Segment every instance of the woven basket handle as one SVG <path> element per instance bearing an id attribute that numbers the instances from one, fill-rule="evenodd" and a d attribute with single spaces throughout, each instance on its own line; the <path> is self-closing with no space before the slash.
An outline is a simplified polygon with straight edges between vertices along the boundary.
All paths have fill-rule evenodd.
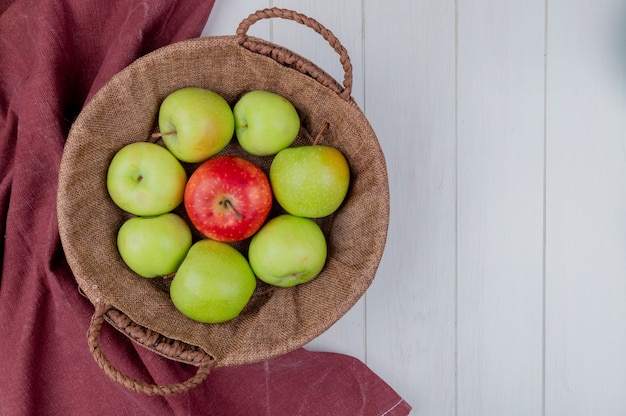
<path id="1" fill-rule="evenodd" d="M 269 8 L 255 12 L 241 22 L 236 31 L 237 38 L 240 45 L 251 51 L 268 56 L 281 64 L 293 67 L 301 72 L 311 76 L 323 85 L 335 90 L 340 97 L 347 101 L 351 98 L 353 78 L 351 61 L 345 48 L 332 32 L 314 19 L 293 11 L 279 8 Z M 309 27 L 322 36 L 339 55 L 344 72 L 343 88 L 329 75 L 309 61 L 285 48 L 248 36 L 247 32 L 250 26 L 261 19 L 280 18 L 291 20 Z"/>
<path id="2" fill-rule="evenodd" d="M 102 350 L 100 343 L 100 334 L 102 326 L 105 320 L 105 314 L 114 308 L 112 306 L 102 302 L 98 302 L 88 330 L 88 343 L 92 354 L 95 360 L 104 372 L 114 381 L 135 392 L 142 393 L 152 396 L 160 395 L 160 396 L 176 394 L 186 391 L 198 385 L 209 375 L 210 371 L 214 364 L 213 360 L 208 354 L 203 358 L 199 364 L 196 374 L 184 382 L 166 385 L 156 385 L 143 382 L 135 379 L 123 374 L 112 365 Z"/>

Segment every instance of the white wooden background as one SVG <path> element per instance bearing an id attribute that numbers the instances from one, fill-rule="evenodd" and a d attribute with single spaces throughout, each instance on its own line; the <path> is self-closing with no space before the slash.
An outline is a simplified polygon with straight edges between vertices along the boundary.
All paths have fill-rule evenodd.
<path id="1" fill-rule="evenodd" d="M 413 406 L 415 415 L 596 416 L 626 415 L 626 42 L 626 3 L 622 0 L 308 0 L 217 0 L 203 35 L 233 34 L 239 22 L 255 10 L 276 5 L 312 16 L 334 32 L 350 53 L 355 72 L 354 96 L 375 129 L 387 158 L 391 195 L 391 216 L 387 247 L 375 281 L 362 300 L 331 329 L 307 346 L 312 349 L 345 353 L 361 359 Z M 255 24 L 249 32 L 304 54 L 339 79 L 343 77 L 336 55 L 312 30 L 291 22 L 274 20 Z"/>

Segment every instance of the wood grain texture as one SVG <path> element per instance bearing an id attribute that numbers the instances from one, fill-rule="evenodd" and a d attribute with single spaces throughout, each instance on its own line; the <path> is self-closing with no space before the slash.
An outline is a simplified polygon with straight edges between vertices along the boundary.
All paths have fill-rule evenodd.
<path id="1" fill-rule="evenodd" d="M 365 112 L 377 133 L 385 154 L 388 166 L 391 197 L 391 217 L 387 244 L 377 277 L 367 295 L 367 364 L 378 374 L 398 390 L 414 407 L 416 414 L 455 415 L 455 196 L 455 10 L 453 2 L 410 1 L 400 7 L 392 1 L 366 1 L 364 9 L 365 43 Z"/>
<path id="2" fill-rule="evenodd" d="M 626 7 L 622 1 L 606 0 L 599 2 L 550 0 L 548 11 L 547 123 L 546 306 L 546 414 L 589 415 L 626 415 L 626 230 L 624 217 L 626 212 L 626 153 L 624 140 L 626 129 L 626 49 L 624 44 Z"/>
<path id="3" fill-rule="evenodd" d="M 458 174 L 458 258 L 458 406 L 465 414 L 488 415 L 538 415 L 542 410 L 543 203 L 544 145 L 544 2 L 538 0 L 516 3 L 482 0 L 469 3 L 459 3 L 458 16 L 457 164 Z"/>

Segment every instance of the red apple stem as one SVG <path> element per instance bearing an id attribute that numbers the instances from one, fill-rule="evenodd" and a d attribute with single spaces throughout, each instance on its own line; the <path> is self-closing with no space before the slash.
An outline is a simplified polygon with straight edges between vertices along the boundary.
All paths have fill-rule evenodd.
<path id="1" fill-rule="evenodd" d="M 223 202 L 227 209 L 234 213 L 235 215 L 238 220 L 242 220 L 243 219 L 243 215 L 242 215 L 237 211 L 235 207 L 229 199 L 225 199 Z"/>
<path id="2" fill-rule="evenodd" d="M 329 126 L 329 122 L 325 122 L 324 124 L 314 139 L 312 145 L 316 145 L 318 141 L 323 133 Z"/>

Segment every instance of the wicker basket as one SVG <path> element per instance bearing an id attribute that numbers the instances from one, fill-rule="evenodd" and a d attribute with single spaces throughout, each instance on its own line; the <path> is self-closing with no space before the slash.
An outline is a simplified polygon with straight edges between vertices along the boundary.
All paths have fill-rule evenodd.
<path id="1" fill-rule="evenodd" d="M 88 334 L 88 344 L 97 362 L 108 376 L 132 390 L 152 395 L 175 394 L 195 386 L 207 376 L 213 366 L 230 366 L 262 361 L 297 349 L 324 332 L 356 303 L 372 282 L 384 249 L 389 219 L 389 193 L 386 166 L 379 143 L 365 116 L 351 97 L 352 69 L 347 52 L 333 34 L 316 21 L 296 12 L 275 8 L 258 11 L 242 21 L 235 35 L 193 39 L 164 47 L 137 60 L 112 78 L 85 107 L 71 128 L 60 167 L 58 202 L 59 227 L 64 250 L 80 290 L 96 306 Z M 328 123 L 320 142 L 339 148 L 349 161 L 352 176 L 348 196 L 336 214 L 317 221 L 328 238 L 328 262 L 321 274 L 311 282 L 292 288 L 273 287 L 260 282 L 249 304 L 236 319 L 222 324 L 202 324 L 186 318 L 175 309 L 169 298 L 167 279 L 142 279 L 127 268 L 117 252 L 116 237 L 118 229 L 129 216 L 114 205 L 106 190 L 106 172 L 111 158 L 121 147 L 132 142 L 148 140 L 155 130 L 159 104 L 167 94 L 184 86 L 197 86 L 217 91 L 232 105 L 248 90 L 265 89 L 285 96 L 295 104 L 303 125 L 295 144 L 307 144 Z M 121 374 L 107 359 L 100 347 L 99 333 L 105 321 L 138 343 L 167 358 L 198 366 L 197 374 L 184 382 L 167 385 L 152 385 Z M 346 74 L 342 85 L 309 61 L 283 47 L 246 35 L 253 22 L 267 18 L 284 18 L 296 21 L 318 32 L 339 55 Z M 254 157 L 243 152 L 235 139 L 220 153 L 242 155 L 268 171 L 272 157 Z M 235 245 L 245 254 L 248 246 L 245 241 Z M 179 207 L 175 212 L 185 217 L 184 209 Z M 195 165 L 184 165 L 190 173 Z M 281 212 L 275 207 L 271 216 Z"/>

